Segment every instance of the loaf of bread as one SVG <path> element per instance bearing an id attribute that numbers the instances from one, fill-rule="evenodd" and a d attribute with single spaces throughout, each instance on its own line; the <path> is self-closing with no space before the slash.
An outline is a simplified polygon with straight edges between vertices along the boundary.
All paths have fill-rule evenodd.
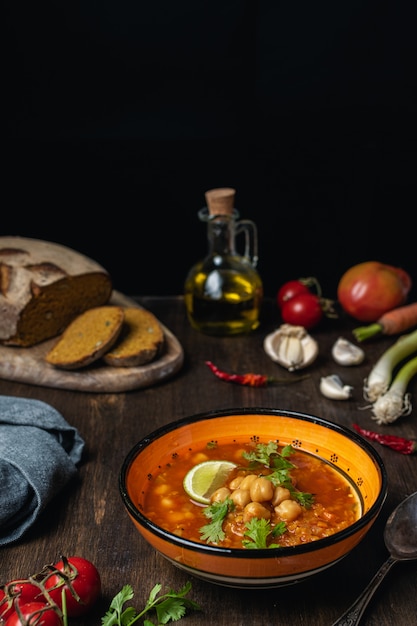
<path id="1" fill-rule="evenodd" d="M 79 369 L 87 366 L 101 358 L 116 342 L 121 332 L 124 320 L 123 307 L 108 305 L 87 310 L 69 324 L 61 336 L 45 356 L 46 362 L 58 368 L 69 370 Z"/>
<path id="2" fill-rule="evenodd" d="M 112 282 L 109 273 L 96 262 L 76 251 L 56 243 L 23 237 L 0 237 L 0 344 L 14 346 L 29 347 L 60 334 L 77 316 L 88 309 L 106 304 L 110 299 L 112 292 Z"/>
<path id="3" fill-rule="evenodd" d="M 155 359 L 161 352 L 163 348 L 165 339 L 163 330 L 157 318 L 150 312 L 144 309 L 133 307 L 124 307 L 124 323 L 121 335 L 113 348 L 104 354 L 103 359 L 106 364 L 117 367 L 133 367 L 146 364 Z"/>

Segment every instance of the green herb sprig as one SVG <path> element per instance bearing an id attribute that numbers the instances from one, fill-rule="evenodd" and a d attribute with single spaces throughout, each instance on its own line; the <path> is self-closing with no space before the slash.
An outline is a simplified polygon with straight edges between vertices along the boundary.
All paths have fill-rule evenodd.
<path id="1" fill-rule="evenodd" d="M 203 510 L 204 515 L 212 520 L 207 524 L 200 528 L 200 532 L 202 540 L 213 543 L 221 541 L 226 537 L 222 527 L 224 519 L 229 511 L 233 510 L 234 504 L 231 499 L 227 498 L 222 502 L 215 502 Z"/>
<path id="2" fill-rule="evenodd" d="M 116 594 L 111 603 L 109 609 L 101 620 L 101 626 L 130 626 L 136 623 L 148 613 L 155 610 L 158 622 L 156 624 L 148 619 L 144 619 L 143 626 L 162 626 L 172 621 L 177 621 L 184 617 L 188 609 L 195 610 L 201 610 L 201 607 L 195 602 L 185 597 L 191 591 L 191 583 L 187 582 L 182 589 L 177 592 L 171 589 L 167 593 L 161 594 L 162 584 L 156 584 L 151 591 L 145 606 L 143 610 L 139 612 L 132 606 L 124 607 L 127 602 L 133 599 L 134 595 L 133 589 L 130 585 L 126 585 Z"/>
<path id="3" fill-rule="evenodd" d="M 271 527 L 270 521 L 264 518 L 253 518 L 246 523 L 246 529 L 245 535 L 251 539 L 249 540 L 242 540 L 242 544 L 245 548 L 252 549 L 278 548 L 281 546 L 276 543 L 267 543 L 269 536 L 275 537 L 283 534 L 286 530 L 286 524 L 282 521 L 272 528 Z"/>

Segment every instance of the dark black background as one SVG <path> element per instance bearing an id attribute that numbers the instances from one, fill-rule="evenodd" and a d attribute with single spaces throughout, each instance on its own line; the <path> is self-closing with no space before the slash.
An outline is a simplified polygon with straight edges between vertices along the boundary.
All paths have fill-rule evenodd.
<path id="1" fill-rule="evenodd" d="M 284 280 L 315 274 L 329 297 L 333 297 L 339 277 L 350 265 L 373 259 L 405 267 L 417 282 L 415 239 L 417 141 L 416 136 L 416 10 L 413 2 L 382 2 L 374 0 L 276 2 L 223 0 L 130 2 L 123 0 L 32 3 L 6 1 L 6 52 L 3 65 L 3 147 L 6 164 L 3 168 L 1 233 L 59 241 L 96 259 L 110 271 L 116 288 L 132 295 L 181 293 L 186 272 L 206 251 L 206 231 L 196 214 L 204 204 L 204 192 L 212 187 L 233 186 L 237 190 L 236 205 L 242 217 L 254 220 L 258 226 L 260 255 L 259 268 L 267 295 L 273 295 Z"/>

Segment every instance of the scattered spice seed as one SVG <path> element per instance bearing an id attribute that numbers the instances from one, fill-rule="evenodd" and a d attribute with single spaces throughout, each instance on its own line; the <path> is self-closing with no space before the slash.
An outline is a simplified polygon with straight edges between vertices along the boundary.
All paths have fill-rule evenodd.
<path id="1" fill-rule="evenodd" d="M 412 454 L 417 452 L 417 442 L 401 437 L 393 435 L 385 435 L 372 431 L 360 428 L 357 424 L 353 424 L 353 428 L 360 434 L 366 438 L 379 443 L 403 454 Z"/>
<path id="2" fill-rule="evenodd" d="M 226 382 L 230 382 L 245 386 L 256 387 L 265 387 L 271 384 L 285 384 L 299 381 L 309 377 L 308 375 L 301 376 L 294 378 L 294 377 L 282 379 L 277 379 L 265 375 L 253 373 L 237 374 L 231 374 L 221 370 L 210 361 L 206 361 L 205 363 L 218 378 Z"/>

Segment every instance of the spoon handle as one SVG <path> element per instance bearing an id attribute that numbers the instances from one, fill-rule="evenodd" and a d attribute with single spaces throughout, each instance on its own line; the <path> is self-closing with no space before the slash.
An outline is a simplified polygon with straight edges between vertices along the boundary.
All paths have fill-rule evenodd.
<path id="1" fill-rule="evenodd" d="M 398 560 L 391 555 L 382 565 L 366 587 L 344 614 L 335 621 L 331 626 L 356 626 L 359 622 L 368 604 L 384 578 L 391 568 Z"/>

